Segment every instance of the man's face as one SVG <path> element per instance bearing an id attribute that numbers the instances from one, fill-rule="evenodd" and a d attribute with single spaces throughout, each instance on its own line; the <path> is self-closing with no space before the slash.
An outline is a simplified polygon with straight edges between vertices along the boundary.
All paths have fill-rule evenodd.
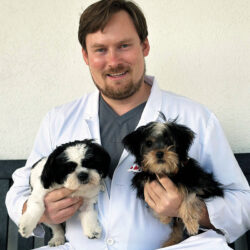
<path id="1" fill-rule="evenodd" d="M 147 38 L 142 44 L 141 42 L 134 25 L 129 15 L 124 11 L 120 11 L 113 15 L 103 31 L 96 31 L 98 32 L 88 34 L 86 38 L 86 52 L 83 48 L 83 56 L 86 63 L 89 67 L 94 82 L 102 94 L 103 95 L 111 99 L 121 100 L 130 97 L 140 89 L 144 80 L 145 67 L 144 58 L 149 52 L 149 44 Z"/>

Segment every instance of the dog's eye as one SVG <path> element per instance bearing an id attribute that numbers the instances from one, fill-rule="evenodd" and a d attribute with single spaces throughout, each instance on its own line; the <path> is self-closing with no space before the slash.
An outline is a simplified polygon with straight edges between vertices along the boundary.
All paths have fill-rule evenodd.
<path id="1" fill-rule="evenodd" d="M 147 140 L 145 144 L 146 144 L 147 147 L 151 147 L 153 144 L 154 143 L 150 140 Z"/>
<path id="2" fill-rule="evenodd" d="M 67 162 L 66 165 L 68 170 L 73 171 L 74 171 L 77 165 L 75 162 Z"/>

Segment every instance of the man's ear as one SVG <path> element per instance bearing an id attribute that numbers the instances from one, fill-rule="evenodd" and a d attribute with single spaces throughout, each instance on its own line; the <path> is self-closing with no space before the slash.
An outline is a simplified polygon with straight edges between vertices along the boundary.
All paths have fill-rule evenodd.
<path id="1" fill-rule="evenodd" d="M 86 64 L 89 65 L 88 58 L 88 54 L 86 49 L 82 48 L 82 52 L 83 58 Z"/>
<path id="2" fill-rule="evenodd" d="M 147 37 L 142 43 L 143 53 L 144 57 L 148 56 L 150 49 L 150 45 Z"/>

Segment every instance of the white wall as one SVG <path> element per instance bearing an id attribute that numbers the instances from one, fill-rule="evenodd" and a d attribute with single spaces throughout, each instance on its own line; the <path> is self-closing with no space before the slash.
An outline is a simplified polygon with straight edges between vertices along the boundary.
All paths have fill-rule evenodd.
<path id="1" fill-rule="evenodd" d="M 137 0 L 147 17 L 149 29 L 149 38 L 151 45 L 151 52 L 147 59 L 147 73 L 156 75 L 160 84 L 163 88 L 189 97 L 204 104 L 214 111 L 221 122 L 234 152 L 250 152 L 250 28 L 250 0 L 242 0 Z M 15 159 L 28 157 L 31 148 L 42 117 L 53 107 L 80 97 L 83 93 L 94 89 L 88 69 L 84 64 L 81 55 L 81 49 L 77 39 L 78 22 L 81 13 L 89 4 L 95 2 L 90 0 L 0 0 L 0 139 L 0 159 Z"/>

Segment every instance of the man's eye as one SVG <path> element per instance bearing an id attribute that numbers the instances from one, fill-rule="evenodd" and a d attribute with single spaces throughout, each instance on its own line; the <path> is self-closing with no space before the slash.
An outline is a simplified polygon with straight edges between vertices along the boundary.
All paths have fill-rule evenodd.
<path id="1" fill-rule="evenodd" d="M 99 48 L 95 50 L 95 52 L 100 53 L 106 52 L 105 51 L 105 49 L 103 48 Z"/>
<path id="2" fill-rule="evenodd" d="M 151 140 L 147 140 L 146 142 L 146 146 L 149 147 L 150 147 L 154 144 L 153 143 Z"/>
<path id="3" fill-rule="evenodd" d="M 123 44 L 119 47 L 124 48 L 130 47 L 129 46 L 129 44 Z"/>

